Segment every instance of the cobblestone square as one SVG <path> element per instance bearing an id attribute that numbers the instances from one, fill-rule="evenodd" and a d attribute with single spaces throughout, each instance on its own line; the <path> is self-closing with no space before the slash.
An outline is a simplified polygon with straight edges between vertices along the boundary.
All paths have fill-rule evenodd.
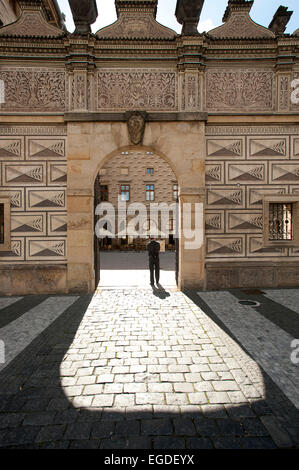
<path id="1" fill-rule="evenodd" d="M 241 291 L 195 292 L 180 292 L 175 288 L 156 289 L 127 287 L 114 289 L 102 287 L 93 295 L 0 298 L 0 337 L 5 343 L 6 363 L 0 365 L 0 444 L 2 448 L 61 448 L 145 449 L 296 448 L 299 444 L 299 403 L 298 366 L 290 361 L 292 339 L 298 337 L 299 294 L 297 289 L 269 290 L 250 298 L 259 302 L 259 308 L 238 303 L 248 295 Z"/>

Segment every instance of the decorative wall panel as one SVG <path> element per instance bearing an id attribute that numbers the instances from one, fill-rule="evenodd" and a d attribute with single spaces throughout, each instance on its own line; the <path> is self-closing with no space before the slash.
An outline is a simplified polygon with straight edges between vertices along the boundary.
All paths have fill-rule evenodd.
<path id="1" fill-rule="evenodd" d="M 299 161 L 299 138 L 296 137 L 291 139 L 291 150 L 292 148 L 291 154 L 291 158 L 298 159 Z"/>
<path id="2" fill-rule="evenodd" d="M 240 159 L 245 158 L 244 139 L 237 138 L 233 139 L 217 138 L 219 139 L 207 139 L 207 158 L 210 159 L 231 159 L 235 158 L 239 160 Z"/>
<path id="3" fill-rule="evenodd" d="M 46 190 L 40 189 L 36 190 L 32 189 L 27 189 L 27 199 L 26 203 L 27 209 L 31 211 L 35 210 L 40 211 L 41 209 L 49 211 L 66 210 L 66 198 L 65 189 L 44 189 Z"/>
<path id="4" fill-rule="evenodd" d="M 264 246 L 264 228 L 263 199 L 267 197 L 299 194 L 299 126 L 206 126 L 207 144 L 206 185 L 207 191 L 206 208 L 207 260 L 220 261 L 224 258 L 228 261 L 238 261 L 242 259 L 273 261 L 289 257 L 299 257 L 299 249 L 277 246 Z M 240 251 L 236 250 L 238 237 L 240 237 Z M 230 239 L 235 235 L 236 239 Z"/>
<path id="5" fill-rule="evenodd" d="M 17 186 L 15 185 L 29 186 L 40 185 L 38 186 L 46 185 L 46 173 L 45 164 L 43 163 L 32 165 L 11 164 L 3 163 L 2 166 L 2 185 L 5 186 Z"/>
<path id="6" fill-rule="evenodd" d="M 98 72 L 97 87 L 97 109 L 104 111 L 117 111 L 138 110 L 138 109 L 150 111 L 173 111 L 177 110 L 177 75 L 175 71 L 164 69 L 118 69 L 114 70 L 108 69 L 102 69 Z"/>
<path id="7" fill-rule="evenodd" d="M 61 69 L 50 68 L 22 67 L 12 67 L 8 68 L 1 68 L 0 75 L 0 79 L 4 81 L 5 89 L 5 103 L 1 105 L 3 110 L 12 111 L 40 111 L 44 112 L 51 111 L 64 111 L 66 99 L 66 83 L 65 71 Z"/>
<path id="8" fill-rule="evenodd" d="M 222 162 L 219 162 L 215 163 L 206 163 L 206 183 L 207 185 L 212 184 L 224 184 L 224 163 Z"/>
<path id="9" fill-rule="evenodd" d="M 223 233 L 224 229 L 224 213 L 223 209 L 218 211 L 206 211 L 206 216 L 205 229 L 208 234 L 213 233 Z"/>
<path id="10" fill-rule="evenodd" d="M 248 153 L 248 157 L 251 159 L 278 159 L 289 158 L 289 137 L 280 137 L 278 138 L 273 136 L 268 138 L 252 138 L 248 139 L 249 146 Z"/>
<path id="11" fill-rule="evenodd" d="M 43 239 L 31 238 L 27 238 L 27 244 L 26 251 L 28 260 L 45 261 L 58 261 L 66 257 L 66 239 L 51 239 L 47 238 Z"/>
<path id="12" fill-rule="evenodd" d="M 244 257 L 245 253 L 245 240 L 244 236 L 233 237 L 231 236 L 207 236 L 206 241 L 207 252 L 207 256 L 214 258 L 223 258 L 240 257 Z"/>
<path id="13" fill-rule="evenodd" d="M 206 74 L 206 109 L 211 112 L 224 111 L 234 111 L 246 109 L 246 112 L 268 110 L 274 109 L 274 86 L 275 82 L 273 72 L 269 70 L 237 69 L 214 69 L 216 70 L 209 69 Z"/>
<path id="14" fill-rule="evenodd" d="M 65 243 L 66 239 L 66 128 L 62 126 L 4 126 L 0 127 L 0 150 L 1 184 L 0 195 L 9 196 L 11 207 L 11 250 L 8 252 L 0 251 L 0 262 L 12 264 L 20 262 L 56 264 L 65 263 L 66 259 Z"/>
<path id="15" fill-rule="evenodd" d="M 252 209 L 262 207 L 262 200 L 264 196 L 272 196 L 283 195 L 288 192 L 288 187 L 276 186 L 265 186 L 259 187 L 251 186 L 247 186 L 247 207 Z"/>
<path id="16" fill-rule="evenodd" d="M 232 233 L 243 233 L 262 232 L 263 226 L 263 215 L 262 211 L 258 212 L 248 211 L 241 211 L 243 212 L 235 211 L 226 211 L 227 220 L 226 222 L 227 232 Z"/>
<path id="17" fill-rule="evenodd" d="M 14 138 L 10 139 L 4 138 L 0 138 L 0 160 L 12 161 L 13 160 L 23 160 L 24 158 L 24 139 L 22 138 Z"/>
<path id="18" fill-rule="evenodd" d="M 227 181 L 229 184 L 236 183 L 258 183 L 265 184 L 267 175 L 266 170 L 266 163 L 260 163 L 253 165 L 231 163 L 227 163 Z"/>
<path id="19" fill-rule="evenodd" d="M 298 164 L 272 163 L 271 164 L 270 173 L 271 181 L 275 184 L 276 182 L 276 184 L 280 182 L 290 183 L 294 183 L 298 182 L 299 184 L 299 161 Z"/>
<path id="20" fill-rule="evenodd" d="M 49 139 L 38 139 L 30 137 L 26 137 L 26 160 L 64 160 L 66 155 L 65 152 L 65 139 L 57 139 L 53 138 Z"/>
<path id="21" fill-rule="evenodd" d="M 11 263 L 20 262 L 24 261 L 25 257 L 24 246 L 24 238 L 18 239 L 20 238 L 12 238 L 11 243 L 11 247 L 9 251 L 0 251 L 0 262 L 7 262 Z"/>
<path id="22" fill-rule="evenodd" d="M 46 214 L 44 213 L 30 214 L 12 214 L 11 219 L 11 231 L 12 235 L 17 235 L 22 236 L 31 235 L 46 235 Z"/>
<path id="23" fill-rule="evenodd" d="M 245 196 L 243 188 L 229 187 L 215 187 L 215 188 L 207 190 L 207 208 L 240 208 L 244 207 L 245 203 Z"/>

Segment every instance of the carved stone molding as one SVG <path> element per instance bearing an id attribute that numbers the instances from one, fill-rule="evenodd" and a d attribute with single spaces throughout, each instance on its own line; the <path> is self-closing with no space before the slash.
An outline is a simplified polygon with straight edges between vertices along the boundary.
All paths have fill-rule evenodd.
<path id="1" fill-rule="evenodd" d="M 0 125 L 0 135 L 4 136 L 11 135 L 37 135 L 46 136 L 50 135 L 59 136 L 61 135 L 66 136 L 67 134 L 67 130 L 66 126 L 17 126 L 8 124 L 6 125 Z"/>
<path id="2" fill-rule="evenodd" d="M 74 111 L 87 111 L 89 106 L 89 101 L 88 97 L 89 91 L 89 85 L 90 85 L 87 74 L 86 72 L 76 72 L 70 75 L 70 109 Z"/>
<path id="3" fill-rule="evenodd" d="M 292 126 L 286 127 L 288 126 L 250 126 L 246 127 L 240 126 L 206 126 L 206 136 L 221 135 L 268 135 L 295 134 L 299 134 L 299 126 L 296 127 Z"/>
<path id="4" fill-rule="evenodd" d="M 287 111 L 289 110 L 290 102 L 290 77 L 286 75 L 280 75 L 278 79 L 278 105 L 279 111 Z"/>
<path id="5" fill-rule="evenodd" d="M 196 72 L 185 72 L 183 75 L 182 73 L 180 78 L 181 82 L 181 92 L 180 90 L 181 98 L 180 102 L 181 110 L 193 111 L 197 111 L 201 109 L 201 80 L 200 75 Z"/>

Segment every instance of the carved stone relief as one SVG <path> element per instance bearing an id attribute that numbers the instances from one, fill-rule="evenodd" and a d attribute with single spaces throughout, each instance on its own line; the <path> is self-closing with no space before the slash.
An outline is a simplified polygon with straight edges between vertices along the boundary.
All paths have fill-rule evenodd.
<path id="1" fill-rule="evenodd" d="M 0 70 L 0 79 L 4 81 L 5 85 L 5 103 L 1 105 L 1 109 L 9 111 L 64 111 L 66 98 L 65 75 L 64 70 L 58 69 L 36 68 L 33 67 L 29 68 L 9 68 Z"/>
<path id="2" fill-rule="evenodd" d="M 168 70 L 154 69 L 123 69 L 115 70 L 103 69 L 98 73 L 97 88 L 97 106 L 98 110 L 106 111 L 127 110 L 140 110 L 173 111 L 177 109 L 177 79 L 176 72 Z"/>
<path id="3" fill-rule="evenodd" d="M 240 70 L 223 70 L 208 71 L 206 75 L 206 108 L 210 111 L 221 111 L 242 110 L 246 109 L 247 112 L 261 110 L 272 110 L 274 105 L 273 100 L 274 75 L 272 71 Z"/>
<path id="4" fill-rule="evenodd" d="M 127 113 L 127 120 L 128 130 L 130 137 L 131 143 L 135 145 L 143 144 L 142 143 L 145 127 L 145 120 L 146 116 L 145 113 L 142 113 L 137 111 L 135 112 L 131 112 Z"/>

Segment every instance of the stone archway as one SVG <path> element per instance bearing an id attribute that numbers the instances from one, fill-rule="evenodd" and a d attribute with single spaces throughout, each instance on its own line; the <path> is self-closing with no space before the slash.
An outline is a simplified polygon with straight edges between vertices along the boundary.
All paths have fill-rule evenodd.
<path id="1" fill-rule="evenodd" d="M 68 176 L 67 195 L 68 221 L 67 255 L 68 261 L 68 292 L 92 292 L 95 288 L 93 263 L 94 263 L 93 245 L 94 241 L 93 213 L 94 209 L 94 181 L 99 170 L 108 159 L 127 148 L 131 148 L 127 126 L 125 122 L 85 122 L 68 122 L 67 172 Z M 203 121 L 184 121 L 148 122 L 146 126 L 143 143 L 144 147 L 149 148 L 167 161 L 175 173 L 180 190 L 179 198 L 180 208 L 186 203 L 191 205 L 193 223 L 195 214 L 195 203 L 204 203 L 205 165 L 205 126 Z M 179 241 L 180 251 L 178 283 L 180 289 L 204 289 L 204 260 L 205 246 L 204 242 L 200 246 L 193 249 L 186 249 L 186 239 L 182 230 Z M 204 241 L 204 227 L 202 226 L 202 236 Z"/>

